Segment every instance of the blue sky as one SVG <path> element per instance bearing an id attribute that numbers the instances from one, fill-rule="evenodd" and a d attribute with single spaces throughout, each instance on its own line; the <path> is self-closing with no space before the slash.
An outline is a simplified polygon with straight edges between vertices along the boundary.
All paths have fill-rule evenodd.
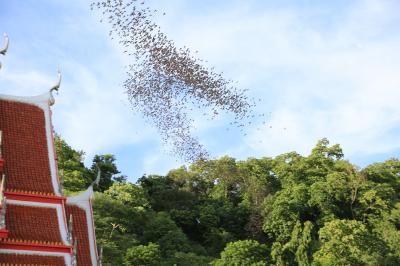
<path id="1" fill-rule="evenodd" d="M 249 89 L 250 96 L 262 99 L 255 111 L 266 114 L 267 124 L 255 122 L 246 129 L 246 136 L 231 128 L 228 132 L 229 115 L 224 115 L 213 121 L 203 121 L 201 116 L 196 116 L 193 132 L 216 158 L 226 154 L 238 158 L 271 156 L 295 150 L 306 155 L 319 139 L 326 137 L 333 143 L 342 144 L 346 158 L 360 166 L 398 156 L 400 149 L 400 14 L 400 2 L 396 0 L 334 1 L 254 1 L 230 1 L 148 0 L 149 6 L 166 11 L 166 15 L 156 18 L 162 28 L 178 46 L 186 46 L 199 51 L 198 55 L 228 78 L 238 81 L 239 87 Z M 131 110 L 121 85 L 124 79 L 124 67 L 130 59 L 123 55 L 121 47 L 108 37 L 108 25 L 99 23 L 98 13 L 90 11 L 89 2 L 80 0 L 62 1 L 39 0 L 13 1 L 1 0 L 0 5 L 0 32 L 8 32 L 10 39 L 9 55 L 0 58 L 4 68 L 0 71 L 0 93 L 19 95 L 33 95 L 45 92 L 55 81 L 57 67 L 63 72 L 63 82 L 53 110 L 54 127 L 74 148 L 86 151 L 86 163 L 90 163 L 93 154 L 111 153 L 116 155 L 119 169 L 133 181 L 144 173 L 164 174 L 170 169 L 183 164 L 179 159 L 166 152 L 155 129 L 145 123 L 140 115 Z"/>

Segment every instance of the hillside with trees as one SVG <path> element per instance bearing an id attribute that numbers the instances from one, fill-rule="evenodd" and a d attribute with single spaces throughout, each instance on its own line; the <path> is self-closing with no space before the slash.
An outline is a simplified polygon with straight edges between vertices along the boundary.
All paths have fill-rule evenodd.
<path id="1" fill-rule="evenodd" d="M 319 141 L 308 156 L 302 156 L 294 151 L 271 158 L 250 158 L 240 161 L 227 156 L 214 160 L 199 160 L 189 166 L 170 170 L 166 176 L 152 175 L 141 176 L 135 184 L 119 173 L 114 155 L 98 155 L 94 157 L 92 166 L 88 169 L 83 163 L 84 152 L 75 150 L 57 135 L 56 142 L 59 169 L 63 172 L 66 194 L 72 194 L 85 189 L 95 178 L 99 166 L 102 178 L 98 187 L 94 204 L 97 241 L 104 249 L 103 265 L 331 265 L 400 265 L 400 161 L 395 158 L 360 169 L 345 159 L 340 145 L 330 145 L 326 138 Z"/>

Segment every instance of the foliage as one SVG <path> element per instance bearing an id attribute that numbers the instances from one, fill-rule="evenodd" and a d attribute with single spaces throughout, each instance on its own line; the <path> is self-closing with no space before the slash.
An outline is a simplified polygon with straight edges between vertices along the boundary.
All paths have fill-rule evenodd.
<path id="1" fill-rule="evenodd" d="M 267 265 L 268 249 L 267 245 L 261 244 L 254 240 L 242 240 L 240 241 L 232 242 L 228 244 L 221 254 L 221 258 L 215 261 L 214 264 L 216 266 L 232 266 L 251 265 L 256 266 Z"/>
<path id="2" fill-rule="evenodd" d="M 176 252 L 172 258 L 168 259 L 162 263 L 162 265 L 169 266 L 169 265 L 190 266 L 209 266 L 213 258 L 196 254 L 191 252 L 187 253 L 181 252 Z"/>
<path id="3" fill-rule="evenodd" d="M 129 248 L 126 253 L 125 258 L 125 265 L 130 266 L 140 266 L 145 265 L 152 266 L 156 266 L 160 265 L 161 259 L 161 255 L 158 244 L 150 243 L 146 245 L 140 245 Z"/>
<path id="4" fill-rule="evenodd" d="M 159 212 L 154 215 L 146 225 L 144 225 L 143 238 L 145 242 L 154 242 L 159 244 L 161 251 L 164 256 L 171 256 L 176 250 L 183 251 L 189 251 L 189 244 L 188 240 L 186 236 L 182 231 L 174 222 L 167 213 L 163 212 Z"/>
<path id="5" fill-rule="evenodd" d="M 270 194 L 274 193 L 280 189 L 280 183 L 276 175 L 273 171 L 275 164 L 274 160 L 270 158 L 266 158 L 258 159 L 254 158 L 250 158 L 244 161 L 238 162 L 237 166 L 238 168 L 240 178 L 243 185 L 243 191 L 241 192 L 243 195 L 243 201 L 254 208 L 255 207 L 260 207 L 262 204 L 265 197 Z"/>
<path id="6" fill-rule="evenodd" d="M 58 168 L 61 170 L 61 174 L 63 179 L 65 189 L 69 191 L 80 191 L 86 189 L 92 179 L 92 175 L 90 170 L 85 167 L 83 162 L 84 156 L 84 152 L 75 150 L 70 146 L 60 136 L 56 134 L 54 141 L 57 157 Z"/>
<path id="7" fill-rule="evenodd" d="M 114 182 L 104 193 L 114 199 L 124 204 L 132 207 L 141 208 L 149 208 L 149 203 L 144 192 L 143 188 L 137 185 L 130 183 Z"/>
<path id="8" fill-rule="evenodd" d="M 200 160 L 190 165 L 171 170 L 166 176 L 149 175 L 141 177 L 136 184 L 118 178 L 119 173 L 112 155 L 97 156 L 95 160 L 103 170 L 103 182 L 94 202 L 94 213 L 97 241 L 104 249 L 103 265 L 207 265 L 211 262 L 216 265 L 400 265 L 400 240 L 399 161 L 395 159 L 373 164 L 361 170 L 344 159 L 339 145 L 330 146 L 327 139 L 320 140 L 309 156 L 303 156 L 294 152 L 283 154 L 273 158 L 251 158 L 242 161 L 226 156 L 213 160 Z M 58 136 L 56 142 L 59 168 L 65 171 L 66 189 L 73 191 L 85 189 L 93 180 L 97 172 L 95 163 L 89 170 L 82 163 L 83 153 L 73 149 Z"/>
<path id="9" fill-rule="evenodd" d="M 299 184 L 280 191 L 275 196 L 271 206 L 265 209 L 266 212 L 263 229 L 267 234 L 269 238 L 282 242 L 290 240 L 291 233 L 297 221 L 301 221 L 305 217 L 309 218 L 306 213 L 310 211 L 307 205 L 309 198 L 308 189 L 305 184 Z"/>
<path id="10" fill-rule="evenodd" d="M 143 231 L 139 229 L 147 219 L 146 213 L 133 209 L 119 201 L 111 198 L 109 195 L 101 193 L 96 193 L 96 197 L 93 205 L 94 211 L 94 216 L 97 242 L 104 247 L 103 252 L 104 256 L 104 260 L 112 265 L 123 265 L 123 259 L 127 249 L 139 243 L 138 236 Z"/>
<path id="11" fill-rule="evenodd" d="M 58 169 L 60 170 L 63 179 L 64 187 L 67 191 L 74 192 L 85 190 L 94 180 L 98 172 L 98 167 L 101 172 L 101 177 L 99 185 L 95 187 L 95 190 L 103 192 L 109 188 L 115 180 L 122 181 L 126 180 L 124 176 L 114 176 L 120 173 L 117 168 L 114 155 L 107 154 L 105 155 L 95 155 L 93 159 L 91 169 L 86 168 L 83 162 L 84 158 L 84 152 L 76 150 L 69 146 L 60 136 L 56 134 L 54 140 L 57 157 Z"/>
<path id="12" fill-rule="evenodd" d="M 284 264 L 295 265 L 293 264 L 304 265 L 310 265 L 312 255 L 313 243 L 314 242 L 312 228 L 313 230 L 313 225 L 310 221 L 306 221 L 303 226 L 298 220 L 291 234 L 291 238 L 286 244 L 282 245 L 278 242 L 275 242 L 275 246 L 272 247 L 272 252 L 271 252 L 274 262 L 278 264 L 284 262 Z"/>
<path id="13" fill-rule="evenodd" d="M 314 260 L 313 265 L 382 265 L 384 260 L 384 255 L 386 251 L 384 243 L 369 232 L 365 225 L 361 221 L 347 220 L 336 220 L 326 223 L 324 227 L 320 229 L 319 236 L 321 243 L 321 247 L 314 255 Z"/>
<path id="14" fill-rule="evenodd" d="M 94 188 L 98 191 L 99 191 L 103 192 L 109 188 L 113 183 L 114 181 L 113 179 L 115 175 L 120 173 L 117 168 L 114 155 L 108 154 L 104 155 L 95 155 L 93 159 L 93 163 L 91 169 L 92 173 L 97 173 L 98 169 L 100 170 L 101 176 L 100 180 L 99 185 Z M 119 177 L 115 177 L 119 180 L 120 180 L 124 178 Z"/>

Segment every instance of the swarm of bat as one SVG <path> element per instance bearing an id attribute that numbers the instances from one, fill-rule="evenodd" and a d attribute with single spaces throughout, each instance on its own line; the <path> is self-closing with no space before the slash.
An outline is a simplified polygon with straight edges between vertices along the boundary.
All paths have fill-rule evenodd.
<path id="1" fill-rule="evenodd" d="M 224 78 L 220 73 L 216 73 L 213 68 L 203 66 L 204 61 L 193 56 L 189 48 L 177 48 L 173 41 L 169 40 L 156 23 L 152 20 L 157 11 L 145 6 L 143 1 L 129 0 L 103 0 L 92 2 L 91 8 L 101 10 L 103 19 L 111 25 L 110 36 L 117 39 L 124 48 L 126 54 L 133 57 L 132 64 L 128 66 L 127 79 L 123 83 L 133 108 L 141 112 L 147 121 L 153 124 L 159 131 L 164 142 L 172 147 L 172 151 L 185 161 L 190 162 L 200 159 L 206 159 L 209 155 L 205 148 L 191 132 L 193 120 L 190 116 L 191 109 L 208 110 L 213 118 L 221 111 L 232 113 L 234 117 L 233 125 L 243 126 L 242 120 L 250 117 L 255 101 L 245 96 L 245 90 L 240 90 L 235 87 L 232 81 Z"/>

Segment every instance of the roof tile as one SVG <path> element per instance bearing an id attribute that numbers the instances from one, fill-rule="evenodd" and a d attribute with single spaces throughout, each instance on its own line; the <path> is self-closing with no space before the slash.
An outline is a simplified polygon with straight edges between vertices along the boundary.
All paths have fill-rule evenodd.
<path id="1" fill-rule="evenodd" d="M 21 265 L 48 266 L 65 266 L 64 258 L 63 257 L 51 256 L 29 255 L 17 254 L 0 254 L 0 266 L 5 265 Z"/>
<path id="2" fill-rule="evenodd" d="M 90 266 L 92 265 L 90 253 L 90 250 L 87 221 L 86 216 L 86 211 L 76 206 L 70 205 L 66 205 L 66 210 L 68 217 L 72 214 L 73 220 L 73 235 L 78 241 L 78 245 L 77 264 L 81 266 Z"/>
<path id="3" fill-rule="evenodd" d="M 37 191 L 50 193 L 54 192 L 52 187 L 49 160 L 45 126 L 45 118 L 43 110 L 36 106 L 29 104 L 4 100 L 0 100 L 0 114 L 8 114 L 0 116 L 0 128 L 3 132 L 2 153 L 5 163 L 5 173 L 7 177 L 6 189 L 16 189 L 28 191 Z"/>
<path id="4" fill-rule="evenodd" d="M 62 242 L 58 221 L 56 209 L 50 208 L 35 207 L 7 204 L 6 227 L 9 231 L 9 238 L 21 240 L 36 241 Z"/>

